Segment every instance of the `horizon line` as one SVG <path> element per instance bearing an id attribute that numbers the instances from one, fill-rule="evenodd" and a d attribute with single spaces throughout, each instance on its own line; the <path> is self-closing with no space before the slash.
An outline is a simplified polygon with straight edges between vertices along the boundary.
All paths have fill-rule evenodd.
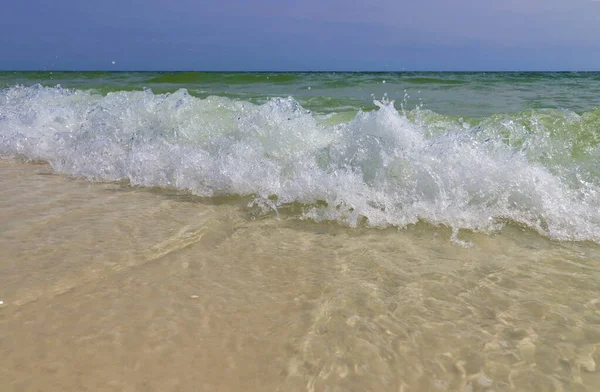
<path id="1" fill-rule="evenodd" d="M 600 69 L 594 70 L 499 70 L 356 70 L 352 71 L 348 70 L 314 70 L 310 71 L 302 70 L 195 70 L 191 69 L 175 70 L 149 70 L 137 69 L 127 70 L 121 69 L 117 70 L 101 69 L 7 69 L 0 69 L 0 72 L 63 72 L 67 73 L 82 72 L 137 72 L 142 73 L 159 72 L 182 73 L 190 73 L 194 72 L 201 73 L 383 73 L 477 73 L 595 73 L 600 72 Z"/>

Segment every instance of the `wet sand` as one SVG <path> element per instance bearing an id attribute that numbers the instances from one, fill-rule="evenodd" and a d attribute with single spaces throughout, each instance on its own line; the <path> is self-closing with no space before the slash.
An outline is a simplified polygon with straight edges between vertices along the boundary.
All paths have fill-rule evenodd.
<path id="1" fill-rule="evenodd" d="M 181 192 L 133 187 L 122 183 L 95 183 L 53 174 L 47 165 L 0 162 L 0 329 L 0 378 L 3 391 L 507 391 L 596 391 L 600 389 L 600 247 L 590 243 L 555 242 L 518 227 L 509 227 L 494 235 L 460 233 L 460 238 L 474 243 L 469 249 L 450 242 L 451 231 L 422 224 L 403 230 L 354 229 L 254 214 L 244 199 L 202 199 Z"/>

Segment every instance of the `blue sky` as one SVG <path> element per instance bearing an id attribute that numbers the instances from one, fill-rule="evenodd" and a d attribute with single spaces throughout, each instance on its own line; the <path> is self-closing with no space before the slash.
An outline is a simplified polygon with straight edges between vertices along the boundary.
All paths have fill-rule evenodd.
<path id="1" fill-rule="evenodd" d="M 293 1 L 278 0 L 234 1 L 150 0 L 58 1 L 22 0 L 5 3 L 0 24 L 0 69 L 109 70 L 291 70 L 308 71 L 331 70 L 581 70 L 600 70 L 600 0 L 395 0 L 317 0 Z"/>

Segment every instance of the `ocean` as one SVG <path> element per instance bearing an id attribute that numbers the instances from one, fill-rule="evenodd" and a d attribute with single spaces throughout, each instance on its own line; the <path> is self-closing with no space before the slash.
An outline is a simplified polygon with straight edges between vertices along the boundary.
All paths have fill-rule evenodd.
<path id="1" fill-rule="evenodd" d="M 0 368 L 13 390 L 112 390 L 505 391 L 596 391 L 600 385 L 600 349 L 600 131 L 600 73 L 415 73 L 0 72 L 0 336 Z"/>

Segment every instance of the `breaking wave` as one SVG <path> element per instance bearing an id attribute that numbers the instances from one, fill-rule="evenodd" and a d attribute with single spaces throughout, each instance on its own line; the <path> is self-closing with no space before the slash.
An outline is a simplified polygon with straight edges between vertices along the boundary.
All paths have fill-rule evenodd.
<path id="1" fill-rule="evenodd" d="M 254 204 L 273 211 L 294 202 L 304 206 L 298 218 L 335 221 L 352 226 L 363 223 L 375 227 L 404 227 L 422 220 L 432 224 L 492 233 L 510 221 L 528 227 L 556 240 L 587 240 L 600 242 L 600 136 L 600 108 L 580 115 L 573 112 L 556 110 L 534 110 L 513 114 L 499 114 L 473 122 L 422 110 L 398 111 L 390 101 L 374 101 L 379 110 L 359 113 L 351 120 L 336 123 L 305 109 L 292 98 L 275 98 L 262 105 L 220 97 L 196 98 L 183 89 L 171 94 L 155 94 L 150 91 L 122 91 L 101 95 L 86 91 L 37 86 L 13 87 L 0 90 L 0 159 L 45 160 L 58 172 L 100 181 L 128 180 L 135 185 L 183 189 L 202 196 L 231 195 L 251 195 Z"/>

